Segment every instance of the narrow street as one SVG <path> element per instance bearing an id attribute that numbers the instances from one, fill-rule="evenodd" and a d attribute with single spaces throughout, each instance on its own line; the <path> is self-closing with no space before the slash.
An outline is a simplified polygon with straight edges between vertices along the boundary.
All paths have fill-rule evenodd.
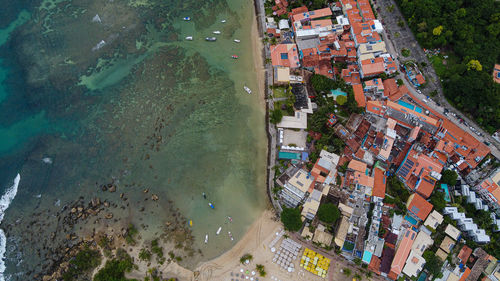
<path id="1" fill-rule="evenodd" d="M 444 96 L 440 80 L 431 64 L 427 58 L 423 50 L 419 45 L 394 0 L 376 0 L 374 6 L 379 14 L 378 17 L 384 24 L 385 33 L 383 37 L 389 52 L 396 60 L 398 64 L 409 59 L 419 63 L 426 62 L 426 67 L 420 67 L 428 82 L 427 86 L 421 90 L 422 94 L 418 93 L 412 83 L 403 78 L 404 74 L 400 74 L 398 78 L 402 79 L 412 94 L 419 98 L 421 103 L 426 99 L 427 105 L 443 115 L 445 107 L 450 113 L 446 116 L 448 119 L 483 143 L 486 141 L 490 143 L 491 154 L 500 159 L 500 143 L 478 125 L 448 103 Z M 410 50 L 410 56 L 406 58 L 400 55 L 403 48 Z M 463 124 L 454 116 L 450 114 L 453 113 L 461 117 L 468 125 Z M 432 98 L 436 101 L 427 98 L 434 90 L 439 94 Z M 471 130 L 470 125 L 483 135 L 480 136 Z M 401 19 L 405 23 L 402 28 L 398 24 Z M 392 6 L 395 8 L 390 12 L 388 8 Z M 435 101 L 442 105 L 438 106 Z"/>

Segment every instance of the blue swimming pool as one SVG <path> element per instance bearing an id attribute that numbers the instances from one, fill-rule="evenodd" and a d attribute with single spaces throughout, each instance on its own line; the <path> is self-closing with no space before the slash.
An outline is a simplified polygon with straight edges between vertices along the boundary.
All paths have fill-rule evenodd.
<path id="1" fill-rule="evenodd" d="M 441 184 L 441 188 L 444 190 L 445 196 L 444 198 L 446 202 L 451 202 L 451 200 L 448 186 L 446 185 L 448 184 Z"/>
<path id="2" fill-rule="evenodd" d="M 369 264 L 372 258 L 372 253 L 368 251 L 365 250 L 363 256 L 362 261 L 368 264 Z"/>
<path id="3" fill-rule="evenodd" d="M 427 277 L 426 273 L 424 272 L 422 272 L 422 273 L 418 279 L 417 281 L 426 281 Z"/>
<path id="4" fill-rule="evenodd" d="M 419 107 L 413 105 L 404 101 L 400 101 L 402 100 L 398 101 L 398 105 L 399 104 L 411 110 L 413 110 L 419 113 L 422 113 L 423 111 L 423 109 Z"/>
<path id="5" fill-rule="evenodd" d="M 398 104 L 399 104 L 409 109 L 414 110 L 415 106 L 404 101 L 400 100 L 399 102 L 398 100 Z"/>
<path id="6" fill-rule="evenodd" d="M 417 225 L 417 220 L 412 217 L 408 215 L 406 215 L 405 218 L 405 220 L 409 222 L 413 225 Z"/>
<path id="7" fill-rule="evenodd" d="M 301 158 L 301 154 L 299 153 L 286 152 L 280 151 L 278 157 L 279 155 L 279 159 L 295 159 L 300 160 Z"/>
<path id="8" fill-rule="evenodd" d="M 335 98 L 335 99 L 339 96 L 347 96 L 347 93 L 344 92 L 339 89 L 334 89 L 336 90 L 330 90 L 330 95 L 328 96 L 331 96 Z"/>

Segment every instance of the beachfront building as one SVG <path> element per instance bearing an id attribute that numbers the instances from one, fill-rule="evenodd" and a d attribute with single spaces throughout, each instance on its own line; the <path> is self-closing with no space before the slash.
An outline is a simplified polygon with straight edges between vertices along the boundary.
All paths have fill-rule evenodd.
<path id="1" fill-rule="evenodd" d="M 294 208 L 298 206 L 305 198 L 306 194 L 313 183 L 314 179 L 305 170 L 299 169 L 284 185 L 280 193 L 280 197 L 285 206 L 290 208 Z"/>
<path id="2" fill-rule="evenodd" d="M 273 67 L 280 67 L 299 68 L 300 64 L 298 52 L 296 44 L 278 44 L 276 45 L 271 45 L 270 50 L 271 54 L 271 58 Z"/>
<path id="3" fill-rule="evenodd" d="M 303 208 L 301 213 L 302 219 L 303 221 L 307 219 L 308 220 L 313 220 L 318 210 L 319 206 L 321 202 L 322 195 L 321 191 L 314 189 L 310 195 L 308 197 L 303 205 Z"/>

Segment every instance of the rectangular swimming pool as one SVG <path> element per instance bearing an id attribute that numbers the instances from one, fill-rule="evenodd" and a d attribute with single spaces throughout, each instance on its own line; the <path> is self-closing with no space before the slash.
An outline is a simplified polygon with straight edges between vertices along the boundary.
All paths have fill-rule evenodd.
<path id="1" fill-rule="evenodd" d="M 370 252 L 365 250 L 363 256 L 362 260 L 364 260 L 362 261 L 368 264 L 371 262 L 372 257 L 372 253 Z"/>
<path id="2" fill-rule="evenodd" d="M 417 225 L 417 220 L 412 217 L 408 215 L 406 215 L 405 218 L 405 220 L 409 222 L 413 225 Z"/>
<path id="3" fill-rule="evenodd" d="M 411 110 L 413 110 L 419 113 L 422 113 L 423 112 L 422 108 L 418 107 L 404 101 L 400 101 L 402 100 L 398 101 L 398 105 L 399 104 Z"/>
<path id="4" fill-rule="evenodd" d="M 279 159 L 295 160 L 299 160 L 301 159 L 301 155 L 300 153 L 286 152 L 280 151 L 278 157 L 279 155 Z"/>

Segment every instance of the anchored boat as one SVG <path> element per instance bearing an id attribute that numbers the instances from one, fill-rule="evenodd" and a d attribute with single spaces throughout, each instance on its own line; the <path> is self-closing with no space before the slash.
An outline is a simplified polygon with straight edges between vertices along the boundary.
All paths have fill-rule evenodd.
<path id="1" fill-rule="evenodd" d="M 214 205 L 210 202 L 207 204 L 213 209 L 214 209 Z"/>
<path id="2" fill-rule="evenodd" d="M 189 41 L 192 41 L 193 39 L 193 37 L 191 36 L 187 36 L 185 39 Z"/>
<path id="3" fill-rule="evenodd" d="M 208 234 L 206 234 L 204 243 L 207 244 L 208 242 Z"/>
<path id="4" fill-rule="evenodd" d="M 216 37 L 206 37 L 205 40 L 208 41 L 213 42 L 217 40 Z"/>
<path id="5" fill-rule="evenodd" d="M 213 31 L 213 34 L 217 34 L 217 35 L 221 34 L 221 32 L 217 30 L 218 31 Z"/>
<path id="6" fill-rule="evenodd" d="M 191 219 L 189 222 L 189 226 L 192 227 L 193 223 Z"/>
<path id="7" fill-rule="evenodd" d="M 222 227 L 219 227 L 216 233 L 216 235 L 219 235 L 221 231 Z"/>
<path id="8" fill-rule="evenodd" d="M 189 21 L 192 19 L 189 17 L 184 17 L 183 20 L 185 21 Z"/>
<path id="9" fill-rule="evenodd" d="M 239 57 L 236 55 L 235 55 L 230 56 L 234 59 L 238 59 Z"/>
<path id="10" fill-rule="evenodd" d="M 238 43 L 242 42 L 238 39 L 234 39 L 234 42 Z"/>
<path id="11" fill-rule="evenodd" d="M 234 240 L 232 235 L 230 231 L 228 231 L 228 234 L 232 242 Z"/>
<path id="12" fill-rule="evenodd" d="M 220 21 L 222 22 L 220 23 L 226 23 L 226 20 L 224 19 Z"/>
<path id="13" fill-rule="evenodd" d="M 248 88 L 245 84 L 244 89 L 248 94 L 251 94 L 253 92 L 249 89 L 251 88 Z"/>

